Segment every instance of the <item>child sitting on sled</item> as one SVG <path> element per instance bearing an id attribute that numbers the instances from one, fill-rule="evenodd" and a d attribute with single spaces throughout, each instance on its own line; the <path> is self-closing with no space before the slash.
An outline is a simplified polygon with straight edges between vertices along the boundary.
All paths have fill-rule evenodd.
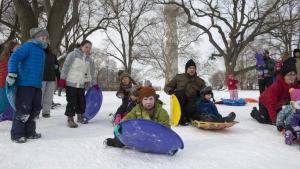
<path id="1" fill-rule="evenodd" d="M 155 90 L 151 87 L 141 87 L 139 91 L 138 92 L 138 100 L 139 104 L 138 104 L 121 120 L 123 121 L 131 119 L 140 119 L 151 120 L 159 123 L 167 127 L 170 127 L 169 116 L 167 112 L 162 106 L 161 104 L 157 102 L 157 96 Z M 118 124 L 115 128 L 114 133 L 115 137 L 113 138 L 109 138 L 105 139 L 104 144 L 108 146 L 116 147 L 120 147 L 121 148 L 125 146 L 116 136 L 117 135 L 120 128 Z"/>
<path id="2" fill-rule="evenodd" d="M 276 125 L 278 130 L 283 133 L 284 133 L 285 141 L 286 144 L 291 145 L 293 141 L 296 138 L 299 142 L 300 140 L 300 89 L 296 89 L 290 88 L 291 105 L 290 105 L 285 106 L 279 113 L 277 117 Z"/>
<path id="3" fill-rule="evenodd" d="M 212 88 L 209 86 L 201 90 L 200 94 L 200 98 L 197 102 L 196 113 L 192 116 L 192 120 L 194 120 L 206 122 L 233 122 L 236 116 L 234 112 L 231 112 L 228 116 L 224 117 L 220 114 L 219 113 L 216 106 L 215 105 L 211 100 L 212 94 Z"/>
<path id="4" fill-rule="evenodd" d="M 128 97 L 128 101 L 124 102 L 128 104 L 123 104 L 119 107 L 117 112 L 116 112 L 114 116 L 113 123 L 114 125 L 118 125 L 121 121 L 128 113 L 129 112 L 136 106 L 138 97 L 138 88 L 136 87 L 132 87 L 130 90 L 130 92 Z"/>

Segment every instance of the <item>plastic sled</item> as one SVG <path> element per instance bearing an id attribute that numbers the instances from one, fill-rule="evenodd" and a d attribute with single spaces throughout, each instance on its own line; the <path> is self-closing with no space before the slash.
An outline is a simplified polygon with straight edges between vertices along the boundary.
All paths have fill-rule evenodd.
<path id="1" fill-rule="evenodd" d="M 240 122 L 235 121 L 231 122 L 217 123 L 219 122 L 204 122 L 195 120 L 193 121 L 192 122 L 192 126 L 202 129 L 209 130 L 219 130 L 231 127 L 236 124 Z"/>
<path id="2" fill-rule="evenodd" d="M 126 147 L 138 150 L 144 152 L 158 154 L 165 154 L 174 155 L 179 149 L 183 149 L 184 145 L 182 140 L 179 135 L 169 128 L 163 125 L 149 120 L 137 119 L 131 119 L 122 122 L 118 125 L 120 125 L 119 135 L 116 135 L 119 139 Z"/>
<path id="3" fill-rule="evenodd" d="M 8 101 L 6 95 L 5 88 L 0 88 L 0 101 L 1 99 L 0 104 L 0 114 L 3 113 L 6 108 L 8 104 Z"/>
<path id="4" fill-rule="evenodd" d="M 221 99 L 223 104 L 225 105 L 238 106 L 243 106 L 247 103 L 246 102 L 243 98 L 237 99 L 239 100 L 227 99 L 222 99 L 224 98 Z"/>
<path id="5" fill-rule="evenodd" d="M 15 85 L 11 86 L 7 85 L 9 84 L 7 83 L 6 82 L 5 87 L 6 96 L 10 105 L 13 109 L 15 112 L 16 110 L 15 103 L 16 93 L 16 89 Z"/>
<path id="6" fill-rule="evenodd" d="M 96 115 L 99 111 L 101 107 L 103 99 L 103 97 L 102 93 L 101 88 L 98 89 L 94 86 L 89 89 L 88 90 L 85 95 L 86 105 L 84 116 L 86 118 L 89 120 L 90 120 L 96 116 Z"/>
<path id="7" fill-rule="evenodd" d="M 248 103 L 258 103 L 258 100 L 253 98 L 244 98 L 245 102 Z"/>
<path id="8" fill-rule="evenodd" d="M 172 96 L 171 94 L 170 105 L 170 119 L 171 125 L 176 126 L 177 126 L 181 117 L 181 109 L 180 104 L 176 96 L 173 94 Z"/>
<path id="9" fill-rule="evenodd" d="M 2 114 L 0 114 L 0 123 L 1 121 L 10 120 L 11 121 L 12 120 L 14 115 L 14 111 L 12 107 L 8 104 L 6 108 Z"/>

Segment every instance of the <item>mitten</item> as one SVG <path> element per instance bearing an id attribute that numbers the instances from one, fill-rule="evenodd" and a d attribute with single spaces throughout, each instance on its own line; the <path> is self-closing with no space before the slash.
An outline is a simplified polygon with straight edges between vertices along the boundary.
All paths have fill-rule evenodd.
<path id="1" fill-rule="evenodd" d="M 8 73 L 7 77 L 6 78 L 6 82 L 7 82 L 9 86 L 13 86 L 15 83 L 17 76 L 17 74 L 15 73 Z"/>

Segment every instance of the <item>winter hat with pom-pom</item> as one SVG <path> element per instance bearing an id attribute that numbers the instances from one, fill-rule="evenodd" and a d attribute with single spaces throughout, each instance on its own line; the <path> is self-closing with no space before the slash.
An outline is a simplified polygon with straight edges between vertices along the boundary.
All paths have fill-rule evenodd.
<path id="1" fill-rule="evenodd" d="M 292 88 L 289 90 L 290 94 L 291 102 L 294 108 L 296 109 L 300 109 L 300 102 L 297 101 L 300 101 L 300 89 L 296 89 Z"/>

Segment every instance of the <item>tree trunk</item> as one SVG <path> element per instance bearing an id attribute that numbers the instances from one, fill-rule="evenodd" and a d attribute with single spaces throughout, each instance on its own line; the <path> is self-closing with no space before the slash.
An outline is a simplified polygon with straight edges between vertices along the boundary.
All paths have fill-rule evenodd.
<path id="1" fill-rule="evenodd" d="M 13 1 L 16 11 L 18 18 L 19 23 L 21 30 L 21 40 L 24 42 L 29 39 L 30 39 L 30 33 L 29 33 L 31 28 L 38 27 L 38 22 L 31 7 L 29 2 L 26 0 L 13 0 Z"/>
<path id="2" fill-rule="evenodd" d="M 175 5 L 165 5 L 164 8 L 164 12 L 166 23 L 166 39 L 167 37 L 165 49 L 166 60 L 166 64 L 165 81 L 167 84 L 178 72 L 178 47 L 177 28 L 177 20 L 176 20 L 179 10 L 179 8 Z"/>
<path id="3" fill-rule="evenodd" d="M 63 28 L 64 20 L 69 7 L 70 1 L 72 0 L 63 0 L 65 1 L 56 0 L 53 5 L 50 12 L 48 20 L 47 29 L 49 31 L 50 37 L 49 37 L 51 44 L 50 42 L 50 46 L 54 53 L 57 54 L 59 53 L 59 47 L 62 39 L 64 35 L 62 30 Z"/>

